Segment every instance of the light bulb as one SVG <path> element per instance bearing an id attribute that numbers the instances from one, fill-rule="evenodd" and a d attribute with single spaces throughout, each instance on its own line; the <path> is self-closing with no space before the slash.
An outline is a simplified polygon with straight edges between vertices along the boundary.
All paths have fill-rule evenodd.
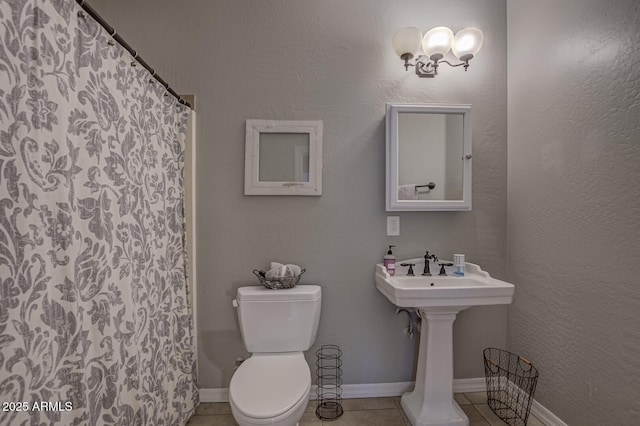
<path id="1" fill-rule="evenodd" d="M 427 57 L 432 60 L 436 61 L 441 59 L 450 49 L 454 39 L 453 31 L 450 28 L 441 26 L 433 28 L 426 33 L 422 41 L 422 48 Z"/>
<path id="2" fill-rule="evenodd" d="M 406 54 L 413 56 L 419 49 L 422 36 L 421 31 L 415 27 L 403 27 L 394 34 L 392 41 L 393 48 L 397 55 L 402 58 Z"/>
<path id="3" fill-rule="evenodd" d="M 474 27 L 470 27 L 461 30 L 456 33 L 453 44 L 452 49 L 453 54 L 459 59 L 463 61 L 467 61 L 471 59 L 475 56 L 482 46 L 483 40 L 483 35 L 482 31 Z"/>

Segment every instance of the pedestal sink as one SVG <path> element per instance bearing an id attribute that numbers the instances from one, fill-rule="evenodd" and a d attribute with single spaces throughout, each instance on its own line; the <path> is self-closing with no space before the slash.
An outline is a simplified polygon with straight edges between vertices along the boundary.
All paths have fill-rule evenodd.
<path id="1" fill-rule="evenodd" d="M 424 266 L 424 259 L 417 258 L 402 261 L 397 263 L 414 263 L 415 276 L 407 276 L 408 267 L 397 266 L 395 276 L 390 276 L 383 264 L 377 264 L 375 277 L 376 287 L 396 306 L 418 308 L 423 319 L 423 326 L 420 341 L 417 370 L 414 390 L 402 396 L 401 405 L 407 416 L 414 426 L 469 426 L 468 418 L 453 399 L 453 353 L 452 326 L 458 312 L 473 306 L 484 305 L 511 304 L 514 292 L 514 285 L 491 277 L 477 265 L 466 262 L 466 272 L 464 277 L 453 276 L 449 270 L 447 276 L 438 276 L 439 265 L 431 263 L 430 270 L 436 272 L 431 276 L 420 276 Z"/>

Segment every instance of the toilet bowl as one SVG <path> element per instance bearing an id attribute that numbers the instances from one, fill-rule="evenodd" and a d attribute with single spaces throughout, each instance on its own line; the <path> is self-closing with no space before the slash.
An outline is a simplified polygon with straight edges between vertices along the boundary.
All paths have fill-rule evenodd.
<path id="1" fill-rule="evenodd" d="M 254 355 L 241 364 L 233 376 L 230 384 L 229 395 L 229 400 L 233 415 L 240 426 L 266 425 L 285 426 L 296 426 L 302 416 L 308 403 L 311 385 L 310 371 L 303 354 L 299 353 L 282 353 L 258 354 Z"/>

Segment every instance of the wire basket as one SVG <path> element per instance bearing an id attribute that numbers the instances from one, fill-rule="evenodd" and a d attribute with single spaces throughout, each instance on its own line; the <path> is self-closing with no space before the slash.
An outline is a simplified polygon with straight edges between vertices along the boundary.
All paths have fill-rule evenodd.
<path id="1" fill-rule="evenodd" d="M 483 351 L 487 393 L 487 402 L 493 412 L 506 423 L 512 426 L 526 426 L 533 398 L 539 375 L 538 370 L 525 358 L 504 350 L 493 348 L 487 348 Z"/>
<path id="2" fill-rule="evenodd" d="M 324 421 L 331 421 L 336 420 L 341 417 L 343 413 L 342 400 L 342 368 L 342 359 L 341 361 L 342 352 L 337 345 L 330 344 L 321 346 L 316 352 L 317 359 L 316 360 L 316 400 L 317 406 L 315 412 L 317 417 Z"/>
<path id="3" fill-rule="evenodd" d="M 253 274 L 257 276 L 260 282 L 264 286 L 269 289 L 288 289 L 294 287 L 299 281 L 301 276 L 307 269 L 302 269 L 299 275 L 292 277 L 282 277 L 274 279 L 266 279 L 265 272 L 260 270 L 254 269 Z"/>

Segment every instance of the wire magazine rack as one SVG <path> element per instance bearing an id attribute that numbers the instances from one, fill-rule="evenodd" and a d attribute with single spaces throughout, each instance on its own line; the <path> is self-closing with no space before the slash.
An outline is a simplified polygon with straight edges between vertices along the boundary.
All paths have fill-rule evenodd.
<path id="1" fill-rule="evenodd" d="M 316 352 L 317 359 L 316 360 L 316 401 L 317 405 L 315 413 L 319 419 L 329 421 L 336 420 L 341 417 L 343 413 L 342 400 L 342 368 L 342 359 L 341 361 L 342 352 L 337 345 L 330 344 L 328 345 L 322 345 Z"/>

